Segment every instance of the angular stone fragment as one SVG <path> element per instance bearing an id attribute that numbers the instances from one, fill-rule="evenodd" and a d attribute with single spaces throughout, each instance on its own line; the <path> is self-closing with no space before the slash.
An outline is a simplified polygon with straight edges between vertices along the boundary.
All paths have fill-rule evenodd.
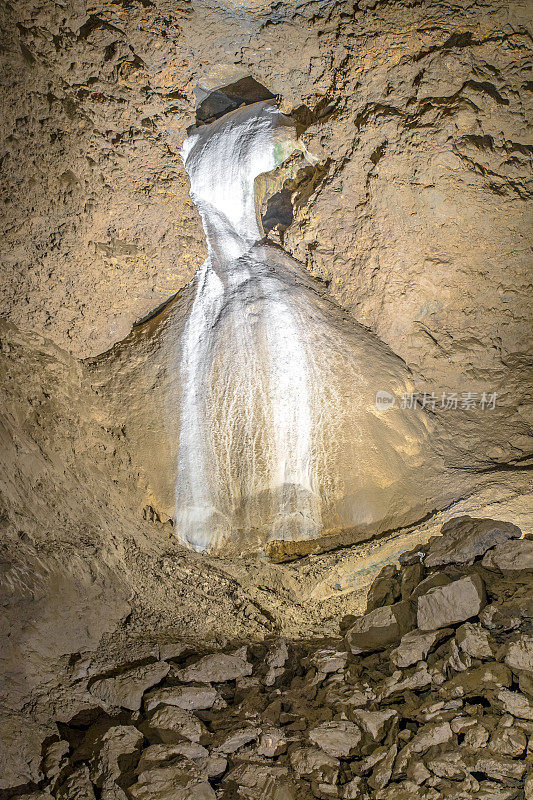
<path id="1" fill-rule="evenodd" d="M 283 674 L 285 670 L 284 668 L 289 655 L 288 649 L 285 641 L 281 640 L 271 647 L 267 657 L 268 672 L 265 677 L 264 682 L 266 686 L 273 686 L 276 680 Z"/>
<path id="2" fill-rule="evenodd" d="M 232 731 L 229 735 L 224 735 L 223 742 L 216 747 L 217 752 L 226 754 L 231 754 L 237 752 L 238 750 L 251 742 L 256 741 L 259 737 L 261 732 L 259 728 L 250 726 L 243 726 L 243 728 L 236 731 Z"/>
<path id="3" fill-rule="evenodd" d="M 439 777 L 455 780 L 466 777 L 469 773 L 468 768 L 464 760 L 462 750 L 454 750 L 456 751 L 442 753 L 431 758 L 426 758 L 425 765 L 429 770 Z"/>
<path id="4" fill-rule="evenodd" d="M 506 783 L 509 778 L 517 781 L 522 778 L 526 770 L 526 764 L 522 761 L 509 758 L 504 756 L 483 752 L 472 758 L 470 762 L 470 767 L 472 771 L 484 773 L 494 780 Z"/>
<path id="5" fill-rule="evenodd" d="M 515 727 L 503 727 L 501 724 L 492 735 L 488 746 L 490 750 L 500 755 L 518 758 L 522 756 L 527 746 L 527 738 L 524 732 Z"/>
<path id="6" fill-rule="evenodd" d="M 394 695 L 399 694 L 408 690 L 416 690 L 432 684 L 432 677 L 428 670 L 426 662 L 420 662 L 415 670 L 407 674 L 400 671 L 396 671 L 382 683 L 378 698 L 380 701 Z"/>
<path id="7" fill-rule="evenodd" d="M 368 592 L 367 599 L 366 614 L 380 607 L 393 604 L 400 599 L 400 591 L 399 574 L 395 565 L 386 565 L 373 581 Z"/>
<path id="8" fill-rule="evenodd" d="M 442 685 L 439 691 L 444 697 L 464 697 L 480 695 L 490 699 L 499 688 L 512 686 L 512 676 L 510 670 L 504 664 L 494 662 L 486 662 L 482 665 L 457 675 Z"/>
<path id="9" fill-rule="evenodd" d="M 412 602 L 416 601 L 421 595 L 425 594 L 432 589 L 437 587 L 444 586 L 452 582 L 452 579 L 446 574 L 442 572 L 436 572 L 428 576 L 415 587 L 410 598 Z"/>
<path id="10" fill-rule="evenodd" d="M 209 736 L 207 730 L 201 721 L 192 713 L 177 707 L 169 706 L 163 706 L 156 709 L 140 727 L 149 741 L 167 744 L 174 744 L 186 740 L 197 743 Z"/>
<path id="11" fill-rule="evenodd" d="M 68 755 L 70 750 L 69 744 L 64 740 L 59 740 L 49 743 L 45 750 L 42 765 L 42 769 L 53 789 L 57 783 L 61 782 L 69 763 Z"/>
<path id="12" fill-rule="evenodd" d="M 246 658 L 246 648 L 242 648 L 232 654 L 217 653 L 203 657 L 197 662 L 177 671 L 177 678 L 184 683 L 194 682 L 199 683 L 218 683 L 233 680 L 252 674 L 253 668 Z"/>
<path id="13" fill-rule="evenodd" d="M 285 752 L 287 748 L 287 735 L 280 729 L 273 728 L 264 732 L 261 737 L 257 750 L 258 755 L 264 756 L 268 758 L 273 758 Z"/>
<path id="14" fill-rule="evenodd" d="M 120 707 L 135 711 L 140 709 L 143 694 L 146 690 L 159 683 L 167 674 L 170 668 L 166 662 L 156 662 L 120 673 L 118 676 L 98 679 L 93 682 L 90 687 L 90 693 L 109 707 Z"/>
<path id="15" fill-rule="evenodd" d="M 175 706 L 187 710 L 195 710 L 208 709 L 212 707 L 217 699 L 221 699 L 217 691 L 212 686 L 176 686 L 154 690 L 144 696 L 144 709 L 148 713 L 160 705 Z"/>
<path id="16" fill-rule="evenodd" d="M 348 652 L 332 648 L 325 648 L 317 650 L 310 660 L 311 664 L 317 668 L 317 680 L 322 681 L 327 675 L 344 670 L 348 657 Z"/>
<path id="17" fill-rule="evenodd" d="M 397 754 L 398 748 L 396 744 L 394 744 L 389 749 L 384 758 L 379 763 L 368 780 L 368 783 L 373 789 L 378 790 L 382 789 L 387 785 L 390 780 L 395 759 Z"/>
<path id="18" fill-rule="evenodd" d="M 331 722 L 326 722 L 309 731 L 309 738 L 312 743 L 317 745 L 326 753 L 334 758 L 347 758 L 351 756 L 356 752 L 362 737 L 359 728 L 351 722 L 347 721 L 333 721 Z"/>
<path id="19" fill-rule="evenodd" d="M 441 723 L 432 723 L 422 726 L 399 753 L 394 766 L 394 775 L 399 775 L 403 774 L 412 755 L 426 752 L 431 747 L 442 744 L 451 740 L 453 735 L 449 722 L 446 721 Z"/>
<path id="20" fill-rule="evenodd" d="M 475 574 L 454 581 L 448 585 L 435 588 L 418 598 L 417 605 L 417 625 L 422 630 L 433 630 L 461 622 L 476 616 L 485 605 L 485 591 L 483 583 L 479 575 Z"/>
<path id="21" fill-rule="evenodd" d="M 485 629 L 480 625 L 467 622 L 458 628 L 456 635 L 456 641 L 462 651 L 475 658 L 484 659 L 492 659 L 493 655 L 489 640 L 489 635 Z"/>
<path id="22" fill-rule="evenodd" d="M 144 771 L 139 776 L 137 782 L 127 789 L 131 800 L 215 800 L 216 796 L 204 773 L 193 764 L 185 759 L 173 761 L 171 764 Z"/>
<path id="23" fill-rule="evenodd" d="M 248 763 L 244 762 L 233 768 L 223 779 L 222 785 L 231 787 L 228 796 L 224 792 L 223 797 L 229 799 L 235 797 L 235 800 L 275 800 L 299 800 L 299 793 L 290 776 L 288 768 L 284 766 L 252 762 Z M 234 795 L 231 791 L 236 784 L 239 791 Z"/>
<path id="24" fill-rule="evenodd" d="M 351 650 L 355 654 L 383 649 L 399 640 L 403 634 L 412 629 L 414 620 L 408 603 L 401 602 L 391 606 L 380 607 L 357 619 L 355 623 L 346 634 L 346 640 Z"/>
<path id="25" fill-rule="evenodd" d="M 444 524 L 439 537 L 432 537 L 429 541 L 423 562 L 426 567 L 437 567 L 452 564 L 464 565 L 473 563 L 475 559 L 481 557 L 490 549 L 511 539 L 518 539 L 521 535 L 520 529 L 511 523 L 486 519 L 472 518 L 467 515 L 460 517 L 454 518 Z"/>
<path id="26" fill-rule="evenodd" d="M 351 715 L 362 729 L 377 742 L 382 740 L 391 721 L 397 716 L 397 712 L 393 709 L 386 709 L 382 711 L 370 711 L 359 709 L 354 709 Z"/>
<path id="27" fill-rule="evenodd" d="M 390 654 L 390 658 L 391 662 L 401 669 L 405 668 L 412 665 L 425 658 L 434 644 L 445 636 L 453 633 L 452 629 L 448 629 L 444 631 L 421 631 L 417 630 L 407 633 L 402 637 L 399 645 Z"/>
<path id="28" fill-rule="evenodd" d="M 122 786 L 121 778 L 125 779 L 127 784 L 128 774 L 132 775 L 140 754 L 143 738 L 141 732 L 133 726 L 115 726 L 108 729 L 95 743 L 96 753 L 90 765 L 90 773 L 92 782 L 98 787 L 102 787 L 106 784 L 115 782 Z"/>
<path id="29" fill-rule="evenodd" d="M 528 720 L 533 720 L 533 702 L 525 695 L 520 692 L 510 691 L 506 689 L 502 689 L 498 692 L 497 697 L 505 711 L 515 717 Z"/>
<path id="30" fill-rule="evenodd" d="M 311 748 L 297 748 L 290 755 L 290 761 L 292 768 L 297 775 L 305 778 L 311 780 L 333 784 L 337 782 L 340 764 L 339 760 L 329 755 L 321 749 Z"/>
<path id="31" fill-rule="evenodd" d="M 56 793 L 57 800 L 96 800 L 93 786 L 90 779 L 89 770 L 86 765 L 82 765 L 60 786 Z"/>
<path id="32" fill-rule="evenodd" d="M 210 753 L 205 747 L 188 741 L 184 741 L 178 744 L 156 744 L 148 746 L 143 750 L 138 764 L 136 770 L 137 774 L 148 769 L 161 765 L 166 761 L 172 760 L 177 756 L 182 756 L 190 760 L 195 760 L 207 757 Z"/>
<path id="33" fill-rule="evenodd" d="M 513 671 L 518 671 L 533 672 L 533 637 L 523 634 L 516 638 L 507 645 L 507 650 L 504 661 Z"/>
<path id="34" fill-rule="evenodd" d="M 498 570 L 506 576 L 511 576 L 533 571 L 533 540 L 522 539 L 517 541 L 509 541 L 500 545 L 493 550 L 489 551 L 483 559 L 482 564 L 485 568 Z"/>

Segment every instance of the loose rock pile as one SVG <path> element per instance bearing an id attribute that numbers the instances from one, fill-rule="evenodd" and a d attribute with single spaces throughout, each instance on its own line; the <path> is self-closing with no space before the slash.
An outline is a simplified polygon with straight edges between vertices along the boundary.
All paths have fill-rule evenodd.
<path id="1" fill-rule="evenodd" d="M 58 733 L 43 745 L 42 784 L 5 794 L 29 800 L 253 800 L 305 800 L 309 798 L 352 800 L 440 800 L 533 798 L 533 539 L 511 524 L 465 517 L 453 519 L 427 544 L 401 556 L 401 567 L 385 566 L 371 587 L 365 616 L 341 620 L 341 639 L 293 644 L 282 640 L 232 648 L 228 653 L 198 654 L 179 644 L 160 648 L 160 658 L 134 665 L 122 664 L 99 676 L 82 669 L 80 679 L 95 702 L 91 711 L 58 726 Z"/>

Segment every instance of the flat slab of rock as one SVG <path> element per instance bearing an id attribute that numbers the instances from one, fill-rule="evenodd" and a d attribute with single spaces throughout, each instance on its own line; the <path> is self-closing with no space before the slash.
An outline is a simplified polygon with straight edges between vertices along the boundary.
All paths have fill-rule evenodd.
<path id="1" fill-rule="evenodd" d="M 140 709 L 143 695 L 146 690 L 159 683 L 167 674 L 170 668 L 166 662 L 156 662 L 129 670 L 112 677 L 97 679 L 91 685 L 89 690 L 92 695 L 110 707 L 121 707 L 129 710 L 136 711 Z"/>
<path id="2" fill-rule="evenodd" d="M 417 599 L 417 626 L 422 630 L 434 630 L 465 621 L 479 614 L 486 601 L 485 588 L 479 575 L 475 574 L 452 582 L 444 586 L 436 587 Z"/>
<path id="3" fill-rule="evenodd" d="M 533 540 L 526 539 L 522 539 L 517 541 L 509 541 L 502 544 L 487 553 L 483 559 L 482 564 L 486 569 L 497 569 L 505 575 L 511 575 L 527 571 L 533 571 Z"/>
<path id="4" fill-rule="evenodd" d="M 458 564 L 462 565 L 471 564 L 492 548 L 512 539 L 519 539 L 522 534 L 521 530 L 511 523 L 489 519 L 476 519 L 466 515 L 451 520 L 443 525 L 440 537 L 432 537 L 425 549 L 426 552 L 423 561 L 426 567 L 437 567 L 452 564 Z"/>
<path id="5" fill-rule="evenodd" d="M 353 654 L 376 651 L 383 649 L 399 640 L 403 634 L 413 627 L 413 621 L 409 607 L 406 602 L 401 602 L 394 605 L 380 607 L 357 619 L 355 623 L 346 634 L 346 641 Z"/>
<path id="6" fill-rule="evenodd" d="M 326 722 L 309 731 L 309 738 L 312 743 L 319 746 L 325 753 L 334 758 L 347 758 L 356 753 L 362 737 L 359 727 L 351 722 L 342 720 L 338 721 Z"/>
<path id="7" fill-rule="evenodd" d="M 144 707 L 147 713 L 162 705 L 175 706 L 187 710 L 203 710 L 211 708 L 217 699 L 221 699 L 217 691 L 209 685 L 205 686 L 179 686 L 157 689 L 145 695 L 144 700 Z"/>
<path id="8" fill-rule="evenodd" d="M 253 669 L 246 657 L 246 648 L 242 648 L 232 654 L 217 653 L 203 657 L 197 662 L 177 671 L 177 678 L 184 683 L 192 682 L 201 683 L 219 683 L 238 679 L 252 674 Z"/>

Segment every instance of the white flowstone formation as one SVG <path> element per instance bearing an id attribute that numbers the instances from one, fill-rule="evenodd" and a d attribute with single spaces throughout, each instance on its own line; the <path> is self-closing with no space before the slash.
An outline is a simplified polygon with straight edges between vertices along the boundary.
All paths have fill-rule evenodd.
<path id="1" fill-rule="evenodd" d="M 292 124 L 270 100 L 244 107 L 194 131 L 184 143 L 183 157 L 191 182 L 191 196 L 200 211 L 207 240 L 209 256 L 197 274 L 195 299 L 182 336 L 180 372 L 182 385 L 175 524 L 179 539 L 196 550 L 216 549 L 230 540 L 251 547 L 273 540 L 315 539 L 321 531 L 372 525 L 380 516 L 385 520 L 392 501 L 398 504 L 397 490 L 399 481 L 405 496 L 405 471 L 422 463 L 419 445 L 426 433 L 426 419 L 415 412 L 379 411 L 374 404 L 376 390 L 407 391 L 405 366 L 376 339 L 352 323 L 320 293 L 299 265 L 276 247 L 262 243 L 263 235 L 256 214 L 254 183 L 257 176 L 278 167 L 298 145 Z"/>

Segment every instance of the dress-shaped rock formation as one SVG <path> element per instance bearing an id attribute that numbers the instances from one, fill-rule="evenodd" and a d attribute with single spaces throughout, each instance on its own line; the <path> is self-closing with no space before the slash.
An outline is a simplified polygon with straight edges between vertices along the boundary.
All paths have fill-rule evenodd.
<path id="1" fill-rule="evenodd" d="M 257 176 L 279 166 L 297 145 L 294 128 L 270 100 L 244 107 L 194 131 L 186 142 L 183 155 L 191 180 L 191 195 L 201 214 L 210 253 L 196 278 L 196 295 L 182 335 L 180 371 L 181 381 L 180 423 L 175 522 L 178 536 L 195 550 L 216 549 L 231 540 L 246 545 L 271 541 L 315 539 L 326 530 L 391 525 L 410 508 L 421 509 L 416 490 L 422 476 L 428 478 L 427 418 L 421 411 L 377 408 L 375 395 L 382 389 L 398 397 L 411 389 L 405 365 L 364 328 L 346 323 L 337 307 L 325 300 L 300 265 L 278 248 L 265 243 L 256 214 L 254 183 Z"/>

